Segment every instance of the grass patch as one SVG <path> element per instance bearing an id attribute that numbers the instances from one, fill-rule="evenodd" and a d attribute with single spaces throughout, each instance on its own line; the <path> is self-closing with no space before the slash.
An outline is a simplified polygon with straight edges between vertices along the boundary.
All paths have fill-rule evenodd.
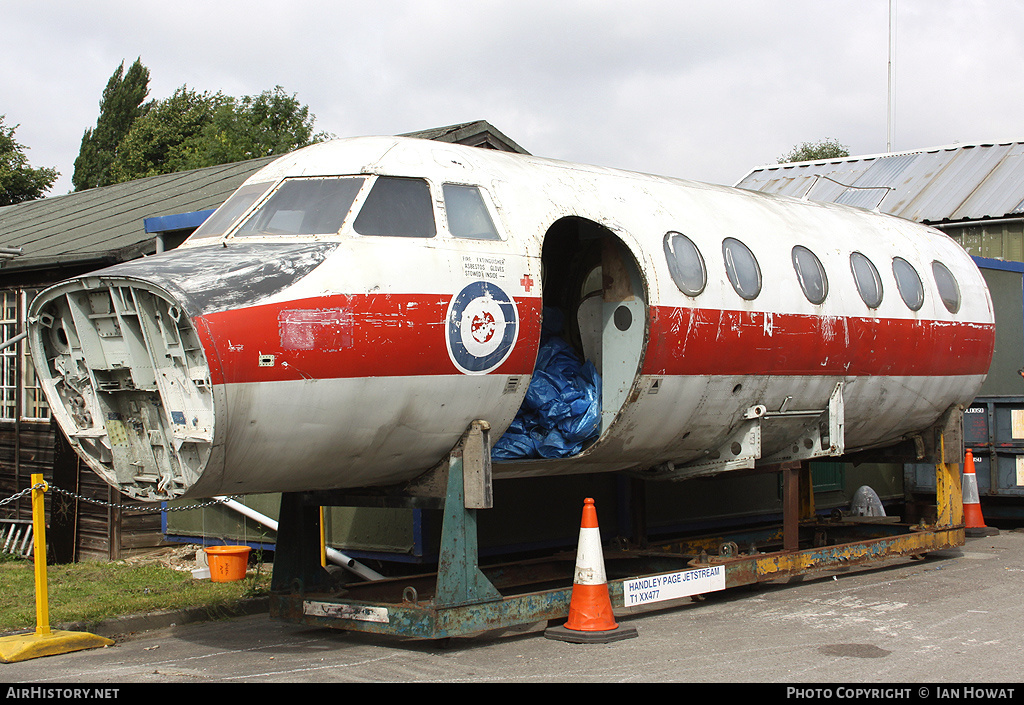
<path id="1" fill-rule="evenodd" d="M 192 579 L 191 573 L 153 564 L 134 564 L 95 562 L 78 563 L 47 566 L 48 609 L 50 626 L 80 621 L 91 622 L 121 616 L 184 608 L 207 607 L 213 617 L 242 599 L 268 593 L 270 576 L 267 570 L 251 570 L 244 580 L 226 583 Z M 2 560 L 0 564 L 0 633 L 36 627 L 34 566 L 30 560 Z"/>

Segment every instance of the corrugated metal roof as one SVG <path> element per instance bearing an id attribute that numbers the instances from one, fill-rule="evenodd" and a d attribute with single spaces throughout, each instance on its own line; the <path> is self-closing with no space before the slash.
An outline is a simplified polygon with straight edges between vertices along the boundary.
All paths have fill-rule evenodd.
<path id="1" fill-rule="evenodd" d="M 21 255 L 5 263 L 2 271 L 50 266 L 64 262 L 80 262 L 129 259 L 141 255 L 146 248 L 152 251 L 154 238 L 145 231 L 144 218 L 217 208 L 250 175 L 277 157 L 259 159 L 152 177 L 13 205 L 0 208 L 0 246 L 22 248 Z"/>
<path id="2" fill-rule="evenodd" d="M 1024 213 L 1024 142 L 1002 142 L 998 143 L 961 144 L 895 153 L 762 166 L 752 170 L 735 185 L 741 188 L 870 208 L 920 222 L 935 223 L 1016 216 Z"/>

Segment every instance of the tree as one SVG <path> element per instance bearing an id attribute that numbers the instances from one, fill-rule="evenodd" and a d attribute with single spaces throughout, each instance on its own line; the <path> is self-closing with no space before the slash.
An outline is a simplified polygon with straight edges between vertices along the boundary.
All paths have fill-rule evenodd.
<path id="1" fill-rule="evenodd" d="M 84 133 L 72 180 L 76 191 L 107 185 L 115 182 L 111 173 L 111 166 L 114 161 L 118 147 L 130 130 L 136 120 L 146 112 L 149 106 L 142 103 L 148 95 L 149 71 L 138 58 L 125 73 L 123 61 L 108 81 L 100 101 L 100 112 L 95 128 L 87 129 Z"/>
<path id="2" fill-rule="evenodd" d="M 325 133 L 313 134 L 314 119 L 308 107 L 300 104 L 294 94 L 288 96 L 280 85 L 272 90 L 265 91 L 257 96 L 245 96 L 239 100 L 230 100 L 218 106 L 209 124 L 205 128 L 198 148 L 196 167 L 227 163 L 284 153 L 329 138 Z"/>
<path id="3" fill-rule="evenodd" d="M 841 158 L 850 156 L 849 147 L 841 144 L 836 139 L 824 139 L 814 143 L 805 142 L 795 147 L 788 153 L 778 158 L 778 163 L 784 163 L 825 159 Z"/>
<path id="4" fill-rule="evenodd" d="M 24 146 L 15 141 L 14 134 L 19 125 L 8 127 L 4 126 L 5 115 L 0 115 L 0 207 L 39 198 L 53 185 L 59 174 L 54 168 L 33 168 L 29 166 Z"/>
<path id="5" fill-rule="evenodd" d="M 156 102 L 134 122 L 130 130 L 118 146 L 110 168 L 112 184 L 155 175 L 191 169 L 201 161 L 200 155 L 203 133 L 218 108 L 231 100 L 221 94 L 199 93 L 183 85 L 169 98 Z"/>
<path id="6" fill-rule="evenodd" d="M 168 99 L 156 102 L 136 121 L 117 149 L 110 173 L 117 182 L 284 153 L 329 138 L 326 133 L 313 133 L 314 118 L 308 108 L 278 86 L 257 96 L 248 96 L 238 99 L 218 93 L 199 93 L 183 85 Z"/>

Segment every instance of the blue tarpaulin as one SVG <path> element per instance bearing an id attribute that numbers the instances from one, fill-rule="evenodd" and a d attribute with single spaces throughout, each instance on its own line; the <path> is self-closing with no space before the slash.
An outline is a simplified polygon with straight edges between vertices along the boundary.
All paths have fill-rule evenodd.
<path id="1" fill-rule="evenodd" d="M 557 335 L 561 331 L 560 318 L 555 310 L 545 309 L 545 327 L 535 369 L 522 406 L 513 422 L 492 448 L 492 459 L 499 461 L 532 458 L 558 458 L 572 456 L 582 451 L 586 444 L 598 435 L 600 427 L 601 380 L 592 361 L 583 362 L 567 342 Z"/>

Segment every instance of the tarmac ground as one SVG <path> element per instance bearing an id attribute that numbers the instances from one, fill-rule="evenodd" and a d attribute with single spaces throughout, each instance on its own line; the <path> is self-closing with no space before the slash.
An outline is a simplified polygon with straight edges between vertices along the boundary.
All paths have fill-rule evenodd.
<path id="1" fill-rule="evenodd" d="M 894 561 L 884 565 L 710 593 L 703 599 L 661 603 L 656 610 L 617 610 L 618 623 L 636 628 L 638 637 L 605 644 L 576 644 L 544 638 L 544 623 L 482 636 L 425 642 L 315 628 L 273 620 L 257 603 L 255 613 L 216 621 L 187 623 L 188 615 L 161 615 L 106 624 L 92 631 L 115 639 L 115 645 L 0 665 L 0 681 L 8 698 L 33 692 L 71 699 L 81 688 L 87 699 L 120 697 L 151 684 L 329 683 L 426 684 L 680 683 L 694 685 L 758 684 L 760 697 L 776 693 L 787 698 L 865 699 L 869 698 L 930 699 L 956 696 L 977 699 L 1024 698 L 1024 686 L 1019 688 L 1024 596 L 1024 531 L 1003 529 L 998 535 L 967 539 L 963 547 L 936 552 L 923 559 Z"/>

